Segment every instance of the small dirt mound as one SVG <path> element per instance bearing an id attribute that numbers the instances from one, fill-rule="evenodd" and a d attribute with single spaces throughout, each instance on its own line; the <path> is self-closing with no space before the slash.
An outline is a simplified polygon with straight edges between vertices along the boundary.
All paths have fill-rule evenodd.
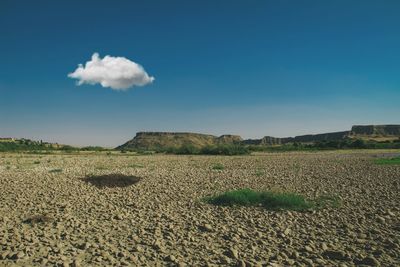
<path id="1" fill-rule="evenodd" d="M 107 174 L 109 175 L 94 176 L 90 176 L 83 178 L 84 181 L 93 185 L 99 188 L 103 188 L 110 187 L 108 188 L 121 187 L 125 187 L 138 183 L 141 179 L 140 177 L 124 175 L 122 174 Z"/>
<path id="2" fill-rule="evenodd" d="M 53 218 L 50 217 L 45 215 L 35 215 L 30 217 L 29 217 L 22 222 L 34 225 L 32 224 L 42 224 L 49 223 L 53 221 Z"/>

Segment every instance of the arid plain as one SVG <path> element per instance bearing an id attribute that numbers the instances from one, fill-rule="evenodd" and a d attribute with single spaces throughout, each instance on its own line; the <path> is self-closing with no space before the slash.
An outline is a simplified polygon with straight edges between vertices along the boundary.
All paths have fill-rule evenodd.
<path id="1" fill-rule="evenodd" d="M 0 153 L 0 266 L 221 266 L 400 266 L 400 165 L 376 165 L 373 160 L 390 151 L 368 150 L 360 151 L 268 153 L 243 156 L 195 156 L 110 154 L 94 153 L 38 155 L 34 154 Z M 238 188 L 246 188 L 300 193 L 310 199 L 323 195 L 334 195 L 340 199 L 340 206 L 304 212 L 286 211 L 269 211 L 261 207 L 232 207 L 214 206 L 203 201 L 204 197 Z M 117 183 L 112 180 L 120 174 L 138 177 L 133 184 Z M 100 183 L 95 182 L 96 177 L 107 179 Z M 216 163 L 223 167 L 215 170 Z"/>

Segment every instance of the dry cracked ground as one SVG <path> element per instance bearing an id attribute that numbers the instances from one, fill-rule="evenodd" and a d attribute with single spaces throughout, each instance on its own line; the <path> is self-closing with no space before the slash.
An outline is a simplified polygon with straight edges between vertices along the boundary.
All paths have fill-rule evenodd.
<path id="1" fill-rule="evenodd" d="M 211 156 L 181 156 L 159 155 L 137 156 L 122 154 L 41 155 L 25 154 L 0 154 L 0 266 L 265 266 L 400 266 L 400 194 L 400 165 L 376 165 L 373 161 L 380 151 L 348 152 L 276 153 L 233 157 Z M 323 195 L 335 195 L 341 197 L 341 207 L 306 212 L 268 211 L 261 207 L 227 207 L 213 206 L 202 201 L 203 197 L 238 188 L 297 192 L 311 198 Z M 112 178 L 116 174 L 130 175 L 141 178 L 133 184 L 113 183 Z M 102 176 L 112 181 L 96 184 L 92 178 Z M 216 170 L 212 167 L 218 163 L 224 166 L 224 170 Z"/>

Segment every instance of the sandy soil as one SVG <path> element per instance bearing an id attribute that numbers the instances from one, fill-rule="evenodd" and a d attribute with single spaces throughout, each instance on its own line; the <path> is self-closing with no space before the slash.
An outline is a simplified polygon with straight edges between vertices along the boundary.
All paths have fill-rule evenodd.
<path id="1" fill-rule="evenodd" d="M 400 266 L 400 165 L 386 166 L 373 164 L 373 157 L 383 152 L 341 152 L 297 153 L 281 153 L 233 157 L 209 156 L 177 156 L 155 155 L 144 156 L 110 155 L 52 155 L 0 154 L 0 265 L 11 266 L 55 266 L 211 266 L 215 265 L 246 266 Z M 203 197 L 228 190 L 246 187 L 261 190 L 274 190 L 296 192 L 311 198 L 326 194 L 340 196 L 342 203 L 341 207 L 309 212 L 267 211 L 261 207 L 218 207 L 201 202 Z M 95 184 L 88 176 L 122 174 L 140 177 L 133 184 L 123 183 Z M 224 164 L 224 170 L 212 170 L 215 163 Z"/>

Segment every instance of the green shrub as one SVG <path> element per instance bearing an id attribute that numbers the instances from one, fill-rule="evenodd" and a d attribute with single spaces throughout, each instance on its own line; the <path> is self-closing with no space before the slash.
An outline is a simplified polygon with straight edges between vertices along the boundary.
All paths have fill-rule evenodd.
<path id="1" fill-rule="evenodd" d="M 104 151 L 108 150 L 108 149 L 98 146 L 88 146 L 80 148 L 81 151 Z"/>
<path id="2" fill-rule="evenodd" d="M 216 145 L 203 147 L 200 151 L 200 154 L 209 155 L 245 155 L 250 153 L 250 151 L 246 146 L 240 145 L 230 145 L 227 144 L 223 145 Z"/>
<path id="3" fill-rule="evenodd" d="M 220 163 L 216 163 L 218 164 L 214 164 L 212 167 L 213 170 L 224 170 L 225 166 Z"/>
<path id="4" fill-rule="evenodd" d="M 166 152 L 170 154 L 186 155 L 195 154 L 199 154 L 200 152 L 200 150 L 196 147 L 192 145 L 188 144 L 186 144 L 179 147 L 170 147 L 166 149 Z"/>
<path id="5" fill-rule="evenodd" d="M 307 200 L 301 195 L 293 193 L 281 193 L 266 191 L 256 191 L 249 189 L 238 189 L 240 190 L 229 191 L 216 196 L 210 197 L 204 199 L 206 202 L 214 205 L 233 206 L 237 205 L 240 206 L 261 206 L 269 210 L 289 210 L 302 211 L 314 208 L 321 208 L 329 206 L 336 207 L 339 205 L 337 198 L 329 197 L 320 197 L 313 201 Z"/>
<path id="6" fill-rule="evenodd" d="M 48 173 L 61 173 L 62 171 L 62 169 L 53 169 L 48 171 L 50 172 Z"/>
<path id="7" fill-rule="evenodd" d="M 265 173 L 266 172 L 262 169 L 257 169 L 255 173 L 256 176 L 259 177 L 264 175 Z"/>

